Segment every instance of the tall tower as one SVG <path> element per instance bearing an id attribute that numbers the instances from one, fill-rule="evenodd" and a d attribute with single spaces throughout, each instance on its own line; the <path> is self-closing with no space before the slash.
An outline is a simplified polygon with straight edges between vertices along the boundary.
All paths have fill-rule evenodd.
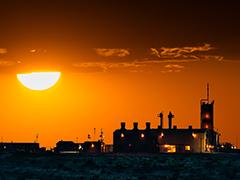
<path id="1" fill-rule="evenodd" d="M 201 107 L 201 112 L 200 116 L 201 122 L 201 129 L 207 129 L 214 130 L 214 101 L 210 102 L 209 95 L 209 84 L 207 84 L 207 98 L 205 99 L 201 99 L 200 103 Z"/>

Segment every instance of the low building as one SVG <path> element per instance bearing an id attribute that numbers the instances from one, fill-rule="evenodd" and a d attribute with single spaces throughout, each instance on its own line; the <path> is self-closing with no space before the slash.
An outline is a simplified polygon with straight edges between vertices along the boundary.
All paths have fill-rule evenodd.
<path id="1" fill-rule="evenodd" d="M 29 153 L 36 153 L 40 152 L 39 143 L 27 143 L 23 142 L 25 143 L 15 142 L 1 142 L 0 145 L 0 153 L 16 153 L 20 152 Z"/>
<path id="2" fill-rule="evenodd" d="M 58 153 L 63 153 L 61 154 L 68 153 L 99 153 L 104 152 L 104 144 L 103 142 L 99 140 L 100 141 L 86 141 L 82 143 L 76 143 L 72 141 L 64 141 L 60 140 L 62 141 L 57 142 L 55 149 L 55 152 Z"/>
<path id="3" fill-rule="evenodd" d="M 62 140 L 56 143 L 56 145 L 55 152 L 58 153 L 79 153 L 79 144 L 75 143 L 72 141 L 64 141 Z"/>
<path id="4" fill-rule="evenodd" d="M 99 153 L 104 152 L 104 144 L 100 141 L 85 141 L 85 142 L 81 144 L 82 148 L 82 152 L 85 153 Z"/>

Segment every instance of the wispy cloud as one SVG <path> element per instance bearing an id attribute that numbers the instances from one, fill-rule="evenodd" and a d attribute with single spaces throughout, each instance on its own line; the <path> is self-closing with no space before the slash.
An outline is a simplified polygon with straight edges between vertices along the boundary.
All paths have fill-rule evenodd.
<path id="1" fill-rule="evenodd" d="M 207 60 L 212 60 L 223 61 L 224 57 L 223 56 L 211 55 L 204 55 L 199 57 L 202 59 Z"/>
<path id="2" fill-rule="evenodd" d="M 143 72 L 144 70 L 149 71 L 156 66 L 158 66 L 159 70 L 164 73 L 179 72 L 183 71 L 187 65 L 183 64 L 186 63 L 205 60 L 216 60 L 221 61 L 223 60 L 223 56 L 216 55 L 209 51 L 216 49 L 209 44 L 204 44 L 201 46 L 193 46 L 175 47 L 171 48 L 167 47 L 155 48 L 150 48 L 150 52 L 146 47 L 145 52 L 141 48 L 141 52 L 139 52 L 135 49 L 131 49 L 131 57 L 130 54 L 130 49 L 102 48 L 98 48 L 94 49 L 97 54 L 104 57 L 120 57 L 120 59 L 109 58 L 103 59 L 99 59 L 93 62 L 77 62 L 73 64 L 74 67 L 82 70 L 91 71 L 98 71 L 105 72 L 113 70 L 126 70 L 130 72 Z M 137 55 L 142 53 L 142 56 Z"/>
<path id="3" fill-rule="evenodd" d="M 95 50 L 98 55 L 106 57 L 114 56 L 117 57 L 125 57 L 129 55 L 130 55 L 130 51 L 128 49 L 114 48 L 96 48 Z"/>
<path id="4" fill-rule="evenodd" d="M 90 70 L 90 71 L 95 69 L 96 70 L 100 71 L 105 72 L 115 69 L 134 69 L 143 66 L 143 65 L 136 62 L 83 62 L 81 63 L 74 63 L 73 66 L 77 68 L 85 69 L 86 70 Z"/>
<path id="5" fill-rule="evenodd" d="M 18 60 L 15 61 L 8 57 L 5 56 L 8 56 L 8 49 L 6 48 L 0 48 L 0 67 L 1 71 L 4 69 L 8 69 L 8 71 L 10 67 L 11 68 L 17 65 L 18 64 L 22 63 Z"/>
<path id="6" fill-rule="evenodd" d="M 0 54 L 6 54 L 7 53 L 7 49 L 5 48 L 0 48 Z"/>
<path id="7" fill-rule="evenodd" d="M 5 60 L 0 60 L 0 67 L 5 67 L 12 66 L 18 64 L 18 62 Z"/>
<path id="8" fill-rule="evenodd" d="M 182 47 L 170 48 L 162 47 L 161 49 L 160 56 L 165 56 L 169 57 L 167 56 L 174 57 L 180 57 L 182 56 L 191 54 L 195 52 L 204 52 L 209 51 L 213 49 L 215 49 L 209 44 L 204 44 L 203 46 L 189 47 Z"/>
<path id="9" fill-rule="evenodd" d="M 168 64 L 163 67 L 166 68 L 160 71 L 163 73 L 178 73 L 182 71 L 185 67 L 183 65 L 175 64 Z"/>
<path id="10" fill-rule="evenodd" d="M 171 68 L 182 69 L 184 68 L 184 66 L 176 64 L 168 64 L 163 67 L 167 68 Z"/>
<path id="11" fill-rule="evenodd" d="M 165 73 L 163 74 L 168 73 L 178 73 L 182 71 L 183 70 L 177 69 L 169 69 L 165 70 L 161 70 L 161 73 Z"/>
<path id="12" fill-rule="evenodd" d="M 159 59 L 161 57 L 160 52 L 155 48 L 150 48 L 150 54 L 158 57 Z"/>
<path id="13" fill-rule="evenodd" d="M 146 67 L 150 67 L 153 65 L 159 64 L 163 64 L 165 66 L 161 66 L 163 69 L 164 67 L 164 72 L 179 72 L 183 70 L 184 68 L 184 66 L 183 65 L 173 64 L 169 64 L 165 65 L 164 64 L 166 62 L 156 61 L 149 61 L 145 60 L 147 61 L 141 61 L 121 62 L 81 62 L 75 63 L 74 62 L 73 67 L 78 68 L 82 70 L 89 72 L 95 71 L 97 72 L 101 71 L 102 72 L 108 72 L 114 70 L 125 70 L 129 72 L 144 72 L 144 68 L 146 71 Z"/>
<path id="14" fill-rule="evenodd" d="M 208 52 L 217 48 L 213 47 L 209 44 L 205 44 L 201 46 L 197 46 L 175 47 L 171 48 L 167 47 L 155 48 L 150 48 L 150 54 L 160 59 L 168 59 L 177 60 L 175 59 L 184 60 L 188 59 L 191 60 L 208 60 L 212 59 L 221 61 L 223 58 L 222 56 L 212 55 L 208 54 L 210 53 Z"/>

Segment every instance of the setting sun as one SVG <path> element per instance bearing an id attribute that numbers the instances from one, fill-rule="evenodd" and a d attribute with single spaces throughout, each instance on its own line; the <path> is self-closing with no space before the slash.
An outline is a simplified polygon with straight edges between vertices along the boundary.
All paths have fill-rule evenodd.
<path id="1" fill-rule="evenodd" d="M 60 77 L 61 73 L 59 72 L 33 72 L 31 73 L 21 74 L 17 74 L 17 77 L 18 79 L 21 83 L 22 84 L 29 89 L 34 90 L 39 90 L 37 91 L 49 89 L 50 88 L 56 84 Z"/>

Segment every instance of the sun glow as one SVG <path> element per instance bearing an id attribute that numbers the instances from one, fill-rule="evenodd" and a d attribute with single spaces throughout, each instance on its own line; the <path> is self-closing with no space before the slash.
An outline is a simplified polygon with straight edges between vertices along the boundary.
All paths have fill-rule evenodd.
<path id="1" fill-rule="evenodd" d="M 22 84 L 29 89 L 34 90 L 39 90 L 37 91 L 46 90 L 50 88 L 56 84 L 60 77 L 61 73 L 59 72 L 33 72 L 31 73 L 21 74 L 17 74 L 17 78 L 21 83 Z"/>

